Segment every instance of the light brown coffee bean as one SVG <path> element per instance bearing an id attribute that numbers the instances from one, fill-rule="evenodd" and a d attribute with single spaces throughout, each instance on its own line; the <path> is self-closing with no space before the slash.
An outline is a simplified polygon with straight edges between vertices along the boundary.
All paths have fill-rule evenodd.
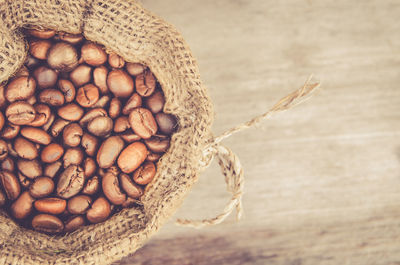
<path id="1" fill-rule="evenodd" d="M 55 116 L 54 113 L 51 112 L 49 117 L 47 121 L 42 127 L 42 129 L 46 131 L 47 132 L 50 128 L 55 120 Z"/>
<path id="2" fill-rule="evenodd" d="M 96 163 L 94 159 L 90 157 L 86 157 L 83 163 L 83 167 L 86 180 L 88 178 L 89 178 L 95 174 L 97 167 Z"/>
<path id="3" fill-rule="evenodd" d="M 82 46 L 81 51 L 82 57 L 85 62 L 90 65 L 95 66 L 99 66 L 103 64 L 107 61 L 107 55 L 101 46 L 91 42 L 87 42 Z"/>
<path id="4" fill-rule="evenodd" d="M 73 101 L 75 98 L 76 94 L 76 90 L 73 84 L 73 83 L 68 80 L 64 79 L 60 79 L 57 84 L 59 89 L 61 90 L 64 95 L 65 101 L 65 102 L 69 103 Z"/>
<path id="5" fill-rule="evenodd" d="M 31 179 L 33 179 L 42 175 L 42 167 L 40 163 L 36 160 L 32 160 L 18 159 L 17 164 L 18 169 L 22 174 Z"/>
<path id="6" fill-rule="evenodd" d="M 2 190 L 1 188 L 0 191 L 0 207 L 2 207 L 6 204 L 7 200 L 7 198 L 5 194 Z"/>
<path id="7" fill-rule="evenodd" d="M 92 84 L 88 84 L 84 86 L 79 88 L 76 97 L 76 102 L 83 107 L 87 108 L 93 106 L 99 99 L 99 91 L 97 87 Z"/>
<path id="8" fill-rule="evenodd" d="M 35 200 L 29 193 L 27 190 L 20 195 L 17 200 L 13 202 L 10 209 L 13 216 L 17 219 L 23 219 L 28 217 L 31 213 L 33 209 L 33 203 Z"/>
<path id="9" fill-rule="evenodd" d="M 30 74 L 29 70 L 26 66 L 22 65 L 24 66 L 20 66 L 22 67 L 15 73 L 14 78 L 21 77 L 28 77 Z"/>
<path id="10" fill-rule="evenodd" d="M 100 168 L 108 168 L 112 166 L 114 164 L 120 153 L 124 147 L 124 141 L 118 136 L 112 136 L 108 138 L 101 144 L 101 145 L 97 154 L 97 162 Z"/>
<path id="11" fill-rule="evenodd" d="M 129 132 L 125 132 L 119 135 L 126 143 L 132 143 L 140 140 L 141 138 L 141 137 L 133 133 L 128 131 Z"/>
<path id="12" fill-rule="evenodd" d="M 139 142 L 134 142 L 128 146 L 124 149 L 123 150 L 119 156 L 117 161 L 118 165 L 122 172 L 126 173 L 130 173 L 137 169 L 140 165 L 141 164 L 143 163 L 147 156 L 147 149 L 145 145 L 143 143 Z"/>
<path id="13" fill-rule="evenodd" d="M 29 189 L 29 188 L 31 184 L 32 180 L 23 175 L 22 173 L 18 171 L 17 173 L 17 177 L 19 181 L 22 188 L 25 189 Z"/>
<path id="14" fill-rule="evenodd" d="M 34 70 L 33 75 L 35 77 L 37 84 L 37 86 L 43 89 L 54 87 L 56 83 L 58 78 L 58 74 L 52 69 L 45 66 L 40 66 Z"/>
<path id="15" fill-rule="evenodd" d="M 65 42 L 59 42 L 55 44 L 49 49 L 47 56 L 47 62 L 50 67 L 59 71 L 66 72 L 68 72 L 74 69 L 78 64 L 78 57 L 76 49 L 70 44 Z"/>
<path id="16" fill-rule="evenodd" d="M 155 162 L 156 162 L 160 159 L 161 155 L 161 154 L 154 153 L 150 152 L 148 152 L 148 154 L 146 158 L 146 161 Z"/>
<path id="17" fill-rule="evenodd" d="M 114 132 L 115 132 L 119 133 L 124 132 L 129 129 L 130 129 L 130 125 L 129 120 L 127 116 L 121 116 L 116 119 L 114 125 Z"/>
<path id="18" fill-rule="evenodd" d="M 77 147 L 73 147 L 75 148 L 68 148 L 65 153 L 63 158 L 64 168 L 66 168 L 70 166 L 71 165 L 79 165 L 82 163 L 84 156 L 84 154 L 81 148 Z"/>
<path id="19" fill-rule="evenodd" d="M 98 87 L 102 95 L 103 94 L 107 94 L 109 91 L 107 84 L 108 69 L 104 66 L 100 66 L 100 67 L 95 68 L 93 72 L 93 80 L 94 84 Z"/>
<path id="20" fill-rule="evenodd" d="M 145 140 L 145 143 L 149 150 L 156 153 L 163 153 L 167 151 L 170 145 L 170 140 L 168 137 L 161 135 L 157 135 Z"/>
<path id="21" fill-rule="evenodd" d="M 84 113 L 84 110 L 78 105 L 74 103 L 70 103 L 58 109 L 58 115 L 65 120 L 74 121 L 76 121 L 80 120 Z"/>
<path id="22" fill-rule="evenodd" d="M 40 64 L 40 61 L 29 54 L 28 54 L 25 61 L 25 66 L 30 69 L 33 69 Z"/>
<path id="23" fill-rule="evenodd" d="M 79 193 L 82 189 L 84 185 L 85 178 L 84 173 L 82 168 L 76 165 L 71 165 L 62 172 L 59 179 L 57 186 L 57 195 L 62 198 L 67 199 L 68 199 Z"/>
<path id="24" fill-rule="evenodd" d="M 108 218 L 111 213 L 111 207 L 109 202 L 103 197 L 99 197 L 98 199 L 94 201 L 90 208 L 87 212 L 86 216 L 89 222 L 94 223 L 99 223 L 104 221 Z"/>
<path id="25" fill-rule="evenodd" d="M 10 82 L 7 86 L 4 92 L 4 95 L 7 100 L 12 103 L 13 102 L 22 100 L 26 100 L 34 95 L 36 87 L 36 82 L 34 78 L 27 76 L 22 76 L 14 79 L 10 81 Z"/>
<path id="26" fill-rule="evenodd" d="M 52 45 L 50 41 L 46 40 L 34 40 L 30 42 L 29 49 L 30 54 L 34 57 L 41 60 L 45 60 L 47 57 L 47 53 L 51 46 Z"/>
<path id="27" fill-rule="evenodd" d="M 4 113 L 0 112 L 0 132 L 3 128 L 5 123 L 5 119 L 3 114 Z"/>
<path id="28" fill-rule="evenodd" d="M 95 108 L 90 110 L 80 119 L 79 123 L 82 127 L 86 127 L 87 126 L 89 122 L 98 117 L 106 117 L 107 115 L 107 113 L 105 109 L 101 108 Z"/>
<path id="29" fill-rule="evenodd" d="M 156 87 L 156 80 L 154 76 L 150 71 L 146 71 L 146 72 L 137 76 L 135 80 L 135 84 L 136 90 L 138 94 L 144 97 L 147 97 L 151 95 L 154 91 Z"/>
<path id="30" fill-rule="evenodd" d="M 55 216 L 47 214 L 37 214 L 32 220 L 32 227 L 36 230 L 42 232 L 49 233 L 53 234 L 62 232 L 64 228 L 64 224 L 63 223 L 60 219 Z"/>
<path id="31" fill-rule="evenodd" d="M 0 140 L 0 160 L 2 160 L 6 159 L 9 153 L 9 149 L 8 145 L 4 140 Z"/>
<path id="32" fill-rule="evenodd" d="M 118 117 L 120 115 L 121 111 L 122 104 L 120 100 L 117 98 L 113 98 L 110 103 L 109 112 L 109 114 L 110 118 L 114 119 Z"/>
<path id="33" fill-rule="evenodd" d="M 76 87 L 80 87 L 90 82 L 91 78 L 92 69 L 90 66 L 84 65 L 80 65 L 74 69 L 70 74 L 69 78 L 73 83 Z"/>
<path id="34" fill-rule="evenodd" d="M 34 105 L 34 108 L 36 112 L 35 119 L 30 123 L 27 125 L 34 127 L 38 127 L 43 126 L 47 123 L 50 118 L 51 114 L 51 111 L 48 105 L 42 104 L 39 103 L 39 104 Z"/>
<path id="35" fill-rule="evenodd" d="M 110 134 L 113 128 L 113 122 L 111 118 L 107 117 L 96 117 L 96 118 L 89 122 L 87 128 L 89 132 L 96 136 L 100 137 L 104 137 Z"/>
<path id="36" fill-rule="evenodd" d="M 102 187 L 104 194 L 106 197 L 112 204 L 117 205 L 121 205 L 126 199 L 126 194 L 122 193 L 119 184 L 118 176 L 115 174 L 111 172 L 107 172 L 103 178 L 102 179 Z"/>
<path id="37" fill-rule="evenodd" d="M 61 32 L 55 36 L 55 39 L 64 41 L 71 44 L 76 44 L 80 43 L 83 39 L 83 38 L 82 34 L 73 34 Z"/>
<path id="38" fill-rule="evenodd" d="M 32 29 L 28 29 L 27 32 L 30 35 L 34 37 L 36 37 L 42 39 L 48 39 L 52 38 L 55 34 L 55 31 L 53 30 L 48 30 Z"/>
<path id="39" fill-rule="evenodd" d="M 4 170 L 11 171 L 11 172 L 15 170 L 15 163 L 13 159 L 9 157 L 7 157 L 2 161 L 1 162 L 1 170 Z"/>
<path id="40" fill-rule="evenodd" d="M 41 153 L 41 160 L 45 163 L 52 163 L 60 159 L 62 156 L 64 152 L 64 150 L 62 146 L 56 143 L 51 143 L 44 148 Z"/>
<path id="41" fill-rule="evenodd" d="M 127 63 L 126 65 L 126 69 L 129 74 L 135 76 L 137 76 L 143 73 L 146 68 L 145 66 L 139 63 Z"/>
<path id="42" fill-rule="evenodd" d="M 156 167 L 154 163 L 147 161 L 146 160 L 133 174 L 133 180 L 138 184 L 142 185 L 146 185 L 152 181 L 156 173 Z"/>
<path id="43" fill-rule="evenodd" d="M 45 197 L 49 195 L 53 192 L 55 186 L 53 180 L 49 177 L 39 177 L 35 178 L 32 184 L 29 189 L 29 192 L 32 197 L 37 198 L 41 198 Z"/>
<path id="44" fill-rule="evenodd" d="M 97 193 L 99 191 L 100 185 L 99 177 L 97 176 L 95 176 L 89 179 L 88 180 L 82 191 L 83 194 L 89 195 L 93 195 Z"/>
<path id="45" fill-rule="evenodd" d="M 9 200 L 13 200 L 17 199 L 21 192 L 21 189 L 20 184 L 17 178 L 12 172 L 8 171 L 0 171 L 0 181 L 3 188 Z"/>
<path id="46" fill-rule="evenodd" d="M 72 216 L 66 221 L 65 222 L 64 232 L 68 233 L 72 232 L 85 225 L 86 222 L 85 221 L 84 217 L 80 216 Z"/>
<path id="47" fill-rule="evenodd" d="M 158 125 L 158 127 L 161 133 L 165 134 L 170 135 L 177 129 L 177 122 L 174 116 L 170 114 L 162 113 L 157 113 L 155 116 L 156 121 Z"/>
<path id="48" fill-rule="evenodd" d="M 155 120 L 152 114 L 148 109 L 142 108 L 137 108 L 133 110 L 132 110 L 130 114 L 129 115 L 129 120 L 131 127 L 135 133 L 144 139 L 149 139 L 151 136 L 156 134 L 157 130 L 157 125 Z"/>
<path id="49" fill-rule="evenodd" d="M 68 200 L 67 206 L 67 210 L 72 214 L 82 214 L 86 213 L 88 209 L 89 209 L 92 202 L 92 200 L 89 196 L 85 195 L 78 195 Z"/>
<path id="50" fill-rule="evenodd" d="M 144 193 L 143 188 L 133 182 L 131 178 L 126 174 L 120 174 L 120 176 L 119 176 L 122 188 L 126 193 L 129 197 L 136 199 L 140 198 L 143 194 Z"/>
<path id="51" fill-rule="evenodd" d="M 18 134 L 20 130 L 20 126 L 12 124 L 13 123 L 8 123 L 4 128 L 1 133 L 0 135 L 3 139 L 10 140 L 16 137 Z"/>
<path id="52" fill-rule="evenodd" d="M 6 144 L 8 153 L 8 156 L 11 156 L 17 159 L 18 155 L 14 149 L 14 148 L 11 142 L 7 142 Z M 0 149 L 1 159 L 5 159 L 7 157 L 5 147 L 5 142 L 1 140 L 0 141 Z"/>
<path id="53" fill-rule="evenodd" d="M 44 176 L 47 176 L 51 178 L 54 178 L 58 172 L 61 168 L 62 167 L 62 163 L 60 161 L 56 161 L 56 162 L 46 165 L 43 172 Z"/>
<path id="54" fill-rule="evenodd" d="M 64 144 L 69 146 L 72 147 L 76 147 L 80 144 L 82 136 L 83 136 L 83 131 L 79 124 L 75 123 L 71 123 L 64 128 L 63 133 L 63 138 Z"/>
<path id="55" fill-rule="evenodd" d="M 27 103 L 20 101 L 18 101 L 13 103 L 8 106 L 5 113 L 6 115 L 7 120 L 11 123 L 15 125 L 24 125 L 28 124 L 34 120 L 36 114 L 35 110 L 33 106 Z"/>
<path id="56" fill-rule="evenodd" d="M 35 159 L 38 155 L 38 151 L 35 145 L 31 142 L 21 137 L 17 137 L 14 143 L 14 149 L 17 153 L 19 157 L 30 160 Z"/>
<path id="57" fill-rule="evenodd" d="M 125 71 L 117 69 L 112 71 L 108 74 L 107 81 L 107 85 L 109 89 L 114 95 L 116 97 L 128 97 L 133 93 L 134 89 L 134 85 L 133 80 Z"/>
<path id="58" fill-rule="evenodd" d="M 71 123 L 71 121 L 69 121 L 62 119 L 57 119 L 54 123 L 51 128 L 51 134 L 53 137 L 57 137 L 64 129 L 65 127 Z"/>
<path id="59" fill-rule="evenodd" d="M 105 95 L 101 97 L 91 108 L 105 108 L 108 103 L 109 103 L 110 99 L 111 98 L 107 95 Z"/>
<path id="60" fill-rule="evenodd" d="M 142 106 L 142 99 L 139 94 L 135 93 L 129 98 L 129 99 L 125 105 L 122 111 L 123 115 L 129 115 L 132 110 L 141 106 Z"/>
<path id="61" fill-rule="evenodd" d="M 43 103 L 45 103 L 52 106 L 61 106 L 65 103 L 65 99 L 63 94 L 62 94 L 60 90 L 54 89 L 45 89 L 39 93 L 39 101 Z"/>
<path id="62" fill-rule="evenodd" d="M 33 96 L 29 98 L 26 100 L 27 103 L 33 106 L 34 105 L 37 103 L 37 100 L 35 96 Z"/>
<path id="63" fill-rule="evenodd" d="M 141 200 L 130 198 L 131 197 L 127 197 L 127 199 L 121 206 L 124 208 L 131 208 L 138 205 L 142 205 L 140 201 Z"/>
<path id="64" fill-rule="evenodd" d="M 97 150 L 98 144 L 98 139 L 94 136 L 88 133 L 84 133 L 82 137 L 81 144 L 88 156 L 94 156 Z"/>
<path id="65" fill-rule="evenodd" d="M 117 54 L 115 53 L 110 53 L 108 57 L 108 61 L 109 65 L 113 68 L 121 68 L 125 66 L 125 62 L 123 58 Z"/>
<path id="66" fill-rule="evenodd" d="M 34 206 L 38 211 L 44 213 L 55 214 L 55 215 L 63 213 L 66 209 L 67 204 L 66 200 L 59 198 L 52 197 L 48 197 L 46 198 L 40 199 L 36 201 L 35 200 Z"/>
<path id="67" fill-rule="evenodd" d="M 29 140 L 35 143 L 46 145 L 50 144 L 50 143 L 52 139 L 50 135 L 45 131 L 43 129 L 32 127 L 25 127 L 20 130 L 21 135 L 28 139 Z"/>

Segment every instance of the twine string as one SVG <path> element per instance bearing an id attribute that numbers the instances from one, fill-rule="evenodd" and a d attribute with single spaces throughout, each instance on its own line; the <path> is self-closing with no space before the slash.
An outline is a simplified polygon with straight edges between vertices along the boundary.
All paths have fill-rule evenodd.
<path id="1" fill-rule="evenodd" d="M 246 122 L 232 128 L 226 131 L 219 136 L 213 139 L 203 150 L 203 156 L 200 162 L 201 169 L 204 169 L 209 167 L 214 158 L 217 158 L 221 171 L 225 178 L 228 192 L 232 193 L 232 197 L 221 213 L 215 217 L 208 219 L 198 220 L 178 219 L 176 222 L 177 225 L 197 228 L 201 228 L 205 226 L 214 225 L 221 223 L 236 209 L 236 220 L 241 219 L 243 212 L 242 201 L 244 181 L 244 172 L 239 159 L 230 149 L 222 145 L 220 142 L 234 134 L 257 125 L 262 121 L 268 119 L 274 114 L 285 111 L 309 99 L 312 95 L 320 86 L 319 82 L 311 83 L 312 77 L 311 75 L 302 87 L 291 93 L 280 100 L 270 109 L 266 112 Z"/>

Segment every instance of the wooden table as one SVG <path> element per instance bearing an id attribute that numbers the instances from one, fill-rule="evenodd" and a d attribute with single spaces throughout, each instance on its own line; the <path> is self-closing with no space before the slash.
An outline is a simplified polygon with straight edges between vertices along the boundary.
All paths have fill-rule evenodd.
<path id="1" fill-rule="evenodd" d="M 199 265 L 230 264 L 268 264 L 291 265 L 312 264 L 325 265 L 360 264 L 365 265 L 400 264 L 400 1 L 294 0 L 275 1 L 255 0 L 184 1 L 176 0 L 143 0 L 143 5 L 176 26 L 182 33 L 198 60 L 202 76 L 215 105 L 216 116 L 213 130 L 218 134 L 263 112 L 288 93 L 301 86 L 312 72 L 322 83 L 322 88 L 312 99 L 290 111 L 280 114 L 256 128 L 238 134 L 223 142 L 238 154 L 245 170 L 244 218 L 237 223 L 232 215 L 224 224 L 199 230 L 177 227 L 173 222 L 177 217 L 195 219 L 215 216 L 222 210 L 230 197 L 216 163 L 204 173 L 174 218 L 135 255 L 122 260 L 119 264 L 194 264 Z"/>

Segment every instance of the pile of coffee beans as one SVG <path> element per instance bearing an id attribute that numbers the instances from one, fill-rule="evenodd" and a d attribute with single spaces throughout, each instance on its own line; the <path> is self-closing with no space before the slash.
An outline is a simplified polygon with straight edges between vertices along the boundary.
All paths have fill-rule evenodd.
<path id="1" fill-rule="evenodd" d="M 29 52 L 25 64 L 8 82 L 0 87 L 0 204 L 19 224 L 44 233 L 55 234 L 70 232 L 84 225 L 102 222 L 121 209 L 139 204 L 146 185 L 151 182 L 156 173 L 156 162 L 169 147 L 171 134 L 177 129 L 176 117 L 163 112 L 165 100 L 163 92 L 156 78 L 146 66 L 138 63 L 129 63 L 115 53 L 107 54 L 104 47 L 84 39 L 83 35 L 35 29 L 26 30 Z"/>

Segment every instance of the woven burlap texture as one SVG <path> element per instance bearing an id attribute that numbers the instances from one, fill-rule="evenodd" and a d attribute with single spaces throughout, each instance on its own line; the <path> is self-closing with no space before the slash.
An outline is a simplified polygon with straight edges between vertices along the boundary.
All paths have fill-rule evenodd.
<path id="1" fill-rule="evenodd" d="M 198 176 L 199 163 L 205 145 L 212 137 L 210 130 L 213 116 L 212 104 L 200 79 L 197 63 L 183 38 L 172 26 L 143 8 L 140 4 L 134 1 L 118 0 L 10 0 L 0 1 L 0 15 L 2 20 L 0 26 L 0 82 L 6 81 L 22 65 L 26 55 L 26 44 L 20 29 L 25 27 L 32 28 L 47 28 L 74 33 L 83 33 L 86 38 L 104 45 L 109 50 L 117 53 L 130 62 L 139 62 L 149 66 L 158 79 L 164 90 L 166 99 L 165 112 L 177 115 L 179 122 L 179 131 L 172 137 L 170 150 L 158 162 L 158 172 L 154 181 L 148 186 L 142 199 L 143 207 L 123 210 L 102 224 L 88 226 L 65 236 L 49 236 L 19 227 L 4 213 L 0 212 L 0 264 L 108 264 L 136 251 L 178 208 Z"/>

